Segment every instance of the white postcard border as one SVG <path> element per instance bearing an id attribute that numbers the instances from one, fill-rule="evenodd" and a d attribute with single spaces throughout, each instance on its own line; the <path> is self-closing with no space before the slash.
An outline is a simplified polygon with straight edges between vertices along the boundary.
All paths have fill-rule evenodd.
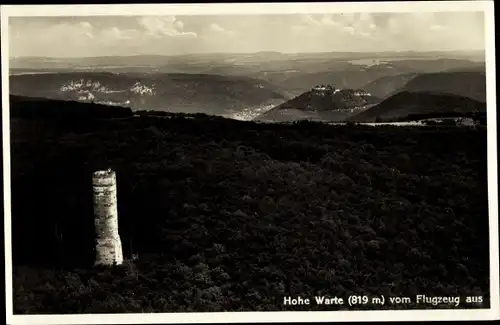
<path id="1" fill-rule="evenodd" d="M 496 101 L 494 7 L 493 1 L 436 1 L 394 2 L 317 3 L 276 3 L 182 4 L 132 4 L 108 5 L 1 5 L 1 18 L 2 104 L 4 203 L 6 298 L 7 324 L 103 324 L 160 323 L 267 322 L 299 322 L 404 321 L 453 320 L 491 320 L 500 318 L 498 231 L 498 207 L 496 119 Z M 487 115 L 488 157 L 488 181 L 490 254 L 490 309 L 464 310 L 345 311 L 230 312 L 202 313 L 115 314 L 21 315 L 13 315 L 12 291 L 10 169 L 9 92 L 9 70 L 8 17 L 45 16 L 109 16 L 118 15 L 127 16 L 158 15 L 167 14 L 171 15 L 252 14 L 272 14 L 358 12 L 416 12 L 414 11 L 428 12 L 451 11 L 485 11 L 486 43 Z"/>

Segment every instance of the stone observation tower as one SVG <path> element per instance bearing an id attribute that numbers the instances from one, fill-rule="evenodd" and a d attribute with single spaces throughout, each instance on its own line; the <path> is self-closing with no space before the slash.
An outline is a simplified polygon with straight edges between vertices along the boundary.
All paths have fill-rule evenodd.
<path id="1" fill-rule="evenodd" d="M 93 173 L 93 197 L 96 239 L 96 252 L 95 265 L 118 265 L 123 263 L 123 257 L 122 246 L 118 230 L 117 190 L 116 189 L 116 173 L 109 169 L 102 171 L 97 171 Z"/>

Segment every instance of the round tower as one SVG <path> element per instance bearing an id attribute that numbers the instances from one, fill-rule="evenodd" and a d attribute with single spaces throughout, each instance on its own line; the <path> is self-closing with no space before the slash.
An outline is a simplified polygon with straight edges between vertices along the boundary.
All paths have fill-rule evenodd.
<path id="1" fill-rule="evenodd" d="M 118 265 L 123 263 L 123 257 L 122 246 L 118 230 L 118 215 L 117 202 L 116 175 L 114 171 L 110 169 L 102 171 L 97 171 L 93 173 L 93 195 L 96 241 L 96 252 L 95 265 Z"/>

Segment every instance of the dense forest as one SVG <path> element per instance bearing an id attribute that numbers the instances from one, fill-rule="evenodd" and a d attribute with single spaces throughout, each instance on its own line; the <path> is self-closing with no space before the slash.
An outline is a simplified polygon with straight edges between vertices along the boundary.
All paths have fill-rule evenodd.
<path id="1" fill-rule="evenodd" d="M 195 116 L 170 114 L 168 119 L 146 115 L 125 117 L 118 107 L 114 119 L 94 118 L 90 108 L 85 119 L 52 116 L 29 118 L 18 112 L 23 106 L 11 105 L 11 122 L 11 169 L 14 312 L 25 314 L 74 313 L 301 310 L 373 309 L 371 305 L 347 306 L 283 306 L 283 297 L 325 295 L 346 297 L 351 294 L 363 295 L 410 296 L 417 294 L 448 296 L 484 296 L 483 304 L 460 304 L 460 308 L 489 307 L 489 255 L 486 140 L 486 128 L 365 126 L 357 125 L 333 126 L 319 123 L 299 122 L 289 125 L 243 122 L 199 114 Z M 117 171 L 120 234 L 127 261 L 122 265 L 108 268 L 93 267 L 94 247 L 91 172 L 109 167 Z M 384 305 L 375 308 L 451 308 L 445 305 Z"/>
<path id="2" fill-rule="evenodd" d="M 113 106 L 98 104 L 91 104 L 74 101 L 63 101 L 41 98 L 35 98 L 22 96 L 10 95 L 10 117 L 16 119 L 30 120 L 37 119 L 46 119 L 52 121 L 60 121 L 64 123 L 68 122 L 71 123 L 76 120 L 85 120 L 103 118 L 115 118 L 128 117 L 132 116 L 132 109 L 125 107 Z"/>

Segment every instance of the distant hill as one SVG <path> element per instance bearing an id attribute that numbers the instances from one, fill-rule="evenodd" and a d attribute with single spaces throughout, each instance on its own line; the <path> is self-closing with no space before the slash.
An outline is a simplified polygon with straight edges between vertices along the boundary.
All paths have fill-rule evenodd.
<path id="1" fill-rule="evenodd" d="M 458 71 L 470 69 L 477 69 L 480 63 L 462 59 L 449 59 L 441 58 L 435 59 L 425 58 L 402 58 L 380 57 L 369 59 L 355 59 L 343 61 L 339 60 L 318 60 L 307 64 L 299 60 L 283 62 L 288 69 L 282 68 L 281 72 L 269 71 L 263 76 L 261 72 L 252 76 L 266 80 L 292 95 L 297 95 L 306 91 L 316 84 L 333 84 L 341 88 L 362 89 L 371 93 L 376 96 L 385 97 L 405 85 L 407 81 L 419 74 L 437 73 L 449 70 Z M 380 82 L 376 82 L 381 78 L 387 78 Z M 367 84 L 371 89 L 367 90 Z M 383 86 L 384 82 L 388 86 Z"/>
<path id="2" fill-rule="evenodd" d="M 171 56 L 150 55 L 77 58 L 10 58 L 10 74 L 20 74 L 30 72 L 90 72 L 97 73 L 101 72 L 157 74 L 167 75 L 172 74 L 215 75 L 233 76 L 238 78 L 242 76 L 274 86 L 274 90 L 289 97 L 297 96 L 307 91 L 317 84 L 333 84 L 340 88 L 365 89 L 366 85 L 382 77 L 419 73 L 431 73 L 450 70 L 470 71 L 467 69 L 477 69 L 482 63 L 467 59 L 480 57 L 480 53 L 431 52 L 357 53 L 338 52 L 326 53 L 282 53 L 270 51 L 253 53 L 223 53 L 195 54 Z"/>
<path id="3" fill-rule="evenodd" d="M 249 107 L 273 104 L 288 99 L 275 88 L 265 81 L 244 77 L 197 74 L 123 73 L 91 72 L 69 72 L 65 73 L 22 74 L 10 76 L 10 93 L 14 95 L 97 103 L 111 105 L 127 106 L 135 110 L 145 109 L 189 113 L 204 113 L 216 115 L 223 115 L 240 111 Z"/>
<path id="4" fill-rule="evenodd" d="M 386 66 L 361 67 L 349 65 L 350 66 L 340 66 L 335 69 L 326 69 L 325 71 L 313 72 L 299 72 L 284 74 L 280 73 L 268 74 L 268 79 L 271 83 L 293 95 L 298 95 L 308 91 L 312 86 L 319 84 L 331 84 L 344 89 L 357 89 L 379 78 L 391 75 L 398 74 L 398 72 Z"/>
<path id="5" fill-rule="evenodd" d="M 417 73 L 408 73 L 410 74 L 405 74 L 385 76 L 377 79 L 373 81 L 362 87 L 366 91 L 376 97 L 385 98 L 389 96 L 397 90 L 403 87 L 411 80 L 420 75 Z"/>
<path id="6" fill-rule="evenodd" d="M 486 103 L 477 101 L 467 97 L 449 94 L 442 94 L 426 92 L 411 92 L 405 91 L 394 95 L 374 106 L 356 115 L 349 118 L 350 121 L 361 122 L 373 122 L 380 121 L 384 122 L 395 121 L 402 121 L 429 117 L 461 116 L 468 113 L 481 112 L 486 112 Z"/>
<path id="7" fill-rule="evenodd" d="M 468 97 L 479 101 L 486 102 L 486 76 L 485 71 L 480 72 L 470 71 L 454 71 L 450 72 L 445 72 L 421 74 L 410 80 L 402 87 L 394 91 L 391 95 L 404 91 L 413 92 L 431 92 L 453 94 Z"/>
<path id="8" fill-rule="evenodd" d="M 485 73 L 486 69 L 486 65 L 485 62 L 476 62 L 467 67 L 463 67 L 459 68 L 456 67 L 445 70 L 445 72 L 476 72 Z"/>
<path id="9" fill-rule="evenodd" d="M 265 121 L 273 121 L 278 122 L 299 120 L 304 119 L 317 120 L 340 121 L 364 109 L 368 106 L 378 103 L 381 100 L 371 95 L 362 90 L 346 89 L 339 89 L 329 85 L 320 85 L 284 103 L 279 105 L 257 117 L 256 120 Z"/>

